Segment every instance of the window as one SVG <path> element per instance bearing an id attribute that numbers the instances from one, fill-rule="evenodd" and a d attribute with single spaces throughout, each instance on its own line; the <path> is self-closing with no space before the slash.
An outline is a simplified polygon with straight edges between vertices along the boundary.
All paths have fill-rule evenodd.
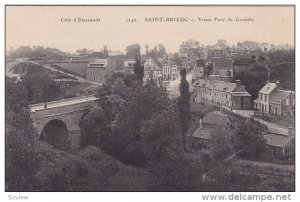
<path id="1" fill-rule="evenodd" d="M 289 106 L 289 98 L 286 98 L 286 105 Z"/>
<path id="2" fill-rule="evenodd" d="M 263 101 L 263 94 L 260 94 L 260 100 Z"/>

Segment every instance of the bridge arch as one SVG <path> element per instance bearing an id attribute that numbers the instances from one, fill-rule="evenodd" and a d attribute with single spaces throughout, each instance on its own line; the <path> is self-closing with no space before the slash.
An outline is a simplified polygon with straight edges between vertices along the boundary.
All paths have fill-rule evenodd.
<path id="1" fill-rule="evenodd" d="M 40 135 L 40 140 L 43 141 L 44 141 L 50 144 L 54 147 L 63 150 L 67 148 L 69 144 L 69 133 L 67 125 L 65 122 L 59 119 L 52 119 L 45 124 Z"/>
<path id="2" fill-rule="evenodd" d="M 65 147 L 73 149 L 78 149 L 80 145 L 80 132 L 81 130 L 79 126 L 80 121 L 84 115 L 90 107 L 90 104 L 99 98 L 92 96 L 83 96 L 79 97 L 48 102 L 29 105 L 30 115 L 37 135 L 36 138 L 43 140 L 52 144 L 57 147 L 61 147 L 63 145 L 57 144 L 55 140 L 61 140 L 61 142 L 65 143 Z M 59 131 L 56 133 L 63 134 L 62 137 L 58 137 L 53 128 L 59 128 Z M 56 124 L 59 127 L 51 127 Z"/>

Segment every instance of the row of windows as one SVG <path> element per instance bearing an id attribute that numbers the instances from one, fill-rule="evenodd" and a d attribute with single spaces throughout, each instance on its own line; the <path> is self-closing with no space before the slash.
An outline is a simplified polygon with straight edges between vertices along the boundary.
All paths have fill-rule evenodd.
<path id="1" fill-rule="evenodd" d="M 101 82 L 101 77 L 94 76 L 90 76 L 89 79 L 90 81 L 97 82 Z"/>
<path id="2" fill-rule="evenodd" d="M 260 94 L 260 100 L 263 101 L 268 101 L 268 96 L 265 94 Z"/>
<path id="3" fill-rule="evenodd" d="M 90 69 L 89 73 L 92 74 L 102 73 L 101 72 L 101 70 L 99 69 Z"/>
<path id="4" fill-rule="evenodd" d="M 275 114 L 280 115 L 280 108 L 281 107 L 277 106 L 270 105 L 270 109 L 271 113 Z"/>

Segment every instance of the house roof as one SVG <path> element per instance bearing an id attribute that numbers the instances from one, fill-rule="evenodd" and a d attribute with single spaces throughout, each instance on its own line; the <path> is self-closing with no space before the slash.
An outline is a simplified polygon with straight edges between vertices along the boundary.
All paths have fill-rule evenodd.
<path id="1" fill-rule="evenodd" d="M 212 80 L 203 79 L 199 79 L 194 82 L 194 85 L 205 87 L 211 89 L 217 90 L 219 91 L 231 93 L 236 96 L 250 96 L 250 95 L 245 89 L 243 86 L 238 86 L 237 83 L 225 82 L 226 81 Z M 240 93 L 240 95 L 237 94 Z"/>
<path id="2" fill-rule="evenodd" d="M 147 70 L 157 70 L 161 69 L 155 61 L 150 57 L 151 58 L 147 58 L 144 64 L 144 69 Z"/>
<path id="3" fill-rule="evenodd" d="M 251 97 L 251 95 L 247 92 L 231 92 L 231 95 L 234 96 L 240 96 L 238 97 L 243 96 Z"/>
<path id="4" fill-rule="evenodd" d="M 199 86 L 203 86 L 208 88 L 222 91 L 229 92 L 233 91 L 236 87 L 236 83 L 225 82 L 223 81 L 214 80 L 198 79 L 199 80 L 195 81 L 195 84 Z"/>
<path id="5" fill-rule="evenodd" d="M 275 91 L 270 94 L 270 101 L 280 102 L 285 99 L 289 94 L 290 96 L 291 91 L 281 90 L 279 89 Z"/>
<path id="6" fill-rule="evenodd" d="M 276 87 L 276 84 L 274 83 L 270 83 L 270 82 L 266 84 L 259 92 L 260 93 L 266 94 L 270 94 Z"/>
<path id="7" fill-rule="evenodd" d="M 257 98 L 252 102 L 256 103 L 259 103 L 259 98 Z"/>
<path id="8" fill-rule="evenodd" d="M 90 63 L 95 64 L 105 64 L 106 66 L 107 62 L 107 59 L 100 59 L 98 58 L 96 59 L 92 62 Z"/>
<path id="9" fill-rule="evenodd" d="M 244 86 L 238 85 L 236 87 L 231 93 L 233 96 L 251 96 L 246 90 Z"/>
<path id="10" fill-rule="evenodd" d="M 131 65 L 129 64 L 135 64 L 136 60 L 132 59 L 126 59 L 128 60 L 124 60 L 124 66 L 127 67 Z"/>
<path id="11" fill-rule="evenodd" d="M 294 139 L 293 137 L 289 136 L 282 135 L 278 134 L 274 134 L 270 133 L 266 135 L 264 135 L 264 136 L 267 141 L 266 144 L 272 146 L 277 147 L 281 147 L 281 148 L 285 146 L 287 144 Z"/>
<path id="12" fill-rule="evenodd" d="M 228 117 L 229 116 L 221 113 L 222 112 L 216 111 L 215 111 L 207 113 L 203 118 L 202 121 L 203 124 L 209 124 L 221 126 L 227 126 L 230 121 Z"/>
<path id="13" fill-rule="evenodd" d="M 198 128 L 194 133 L 192 136 L 192 137 L 199 138 L 207 140 L 211 140 L 211 134 L 214 129 L 213 127 L 205 126 L 207 127 Z"/>

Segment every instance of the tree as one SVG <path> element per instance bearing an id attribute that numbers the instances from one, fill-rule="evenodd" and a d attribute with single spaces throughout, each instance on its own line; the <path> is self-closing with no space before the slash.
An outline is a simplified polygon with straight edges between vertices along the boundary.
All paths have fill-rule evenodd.
<path id="1" fill-rule="evenodd" d="M 29 112 L 27 106 L 28 101 L 26 96 L 27 92 L 22 83 L 13 83 L 6 79 L 6 101 L 5 106 L 6 110 L 5 113 L 5 179 L 6 191 L 31 191 L 38 190 L 36 182 L 38 180 L 36 174 L 39 168 L 41 159 L 38 149 L 37 141 L 35 139 L 35 134 Z"/>
<path id="2" fill-rule="evenodd" d="M 139 58 L 137 59 L 140 60 L 140 54 L 141 56 L 140 52 L 141 46 L 138 44 L 132 44 L 126 47 L 126 54 L 127 58 L 131 58 L 131 59 L 135 58 Z"/>
<path id="3" fill-rule="evenodd" d="M 238 75 L 233 79 L 234 81 L 238 79 L 240 79 L 243 85 L 245 85 L 245 89 L 251 94 L 251 98 L 253 101 L 256 97 L 257 98 L 259 90 L 265 85 L 267 80 L 268 80 L 268 71 L 265 66 L 260 65 L 256 64 L 253 68 L 247 70 L 243 73 L 239 75 Z"/>
<path id="4" fill-rule="evenodd" d="M 33 55 L 33 51 L 31 47 L 29 46 L 21 46 L 18 48 L 13 52 L 12 53 L 12 57 L 15 58 L 21 58 L 32 57 Z"/>
<path id="5" fill-rule="evenodd" d="M 235 151 L 239 153 L 240 152 L 245 153 L 243 154 L 249 155 L 253 157 L 256 157 L 265 152 L 266 146 L 266 140 L 263 136 L 264 131 L 264 127 L 255 121 L 250 119 L 244 123 L 241 124 L 232 138 L 232 144 Z"/>
<path id="6" fill-rule="evenodd" d="M 160 179 L 161 182 L 156 184 L 157 190 L 160 191 L 203 191 L 204 187 L 202 178 L 203 170 L 203 165 L 200 158 L 182 152 L 180 153 L 174 153 L 167 159 L 163 162 L 159 163 L 150 163 L 148 166 L 148 170 Z"/>
<path id="7" fill-rule="evenodd" d="M 287 64 L 280 64 L 273 66 L 269 67 L 271 68 L 270 79 L 273 82 L 280 81 L 280 83 L 283 89 L 290 90 L 295 90 L 295 64 L 293 63 L 289 63 L 291 64 L 285 63 Z"/>
<path id="8" fill-rule="evenodd" d="M 205 168 L 204 171 L 207 172 L 208 170 L 208 166 L 211 161 L 211 157 L 209 153 L 205 151 L 204 151 L 202 152 L 201 153 L 201 159 L 203 163 Z"/>
<path id="9" fill-rule="evenodd" d="M 212 153 L 215 159 L 218 160 L 223 160 L 227 156 L 231 149 L 231 143 L 229 140 L 229 136 L 228 133 L 230 132 L 223 128 L 214 129 L 211 135 L 211 147 Z"/>
<path id="10" fill-rule="evenodd" d="M 81 49 L 76 50 L 76 53 L 80 55 L 87 55 L 88 54 L 88 50 L 85 48 Z"/>
<path id="11" fill-rule="evenodd" d="M 136 77 L 139 81 L 143 82 L 144 74 L 144 67 L 141 63 L 141 61 L 137 58 L 136 57 L 136 61 L 134 65 L 134 73 Z"/>
<path id="12" fill-rule="evenodd" d="M 161 59 L 162 58 L 166 55 L 166 50 L 164 45 L 163 44 L 159 44 L 158 49 L 158 55 Z"/>
<path id="13" fill-rule="evenodd" d="M 188 129 L 191 117 L 190 116 L 190 101 L 189 84 L 187 80 L 186 79 L 186 70 L 184 67 L 180 72 L 181 76 L 180 91 L 180 96 L 178 100 L 178 105 L 179 117 L 181 126 L 181 130 L 183 145 L 184 151 L 186 151 L 186 139 L 185 135 Z"/>
<path id="14" fill-rule="evenodd" d="M 59 84 L 55 82 L 52 78 L 50 78 L 48 74 L 44 69 L 39 66 L 35 65 L 29 65 L 31 66 L 26 66 L 25 75 L 21 77 L 22 82 L 26 89 L 28 93 L 28 101 L 31 103 L 35 103 L 51 101 L 61 98 L 62 94 L 62 92 Z"/>
<path id="15" fill-rule="evenodd" d="M 175 118 L 174 112 L 166 111 L 162 111 L 153 114 L 151 118 L 146 120 L 142 123 L 141 132 L 141 137 L 143 144 L 144 151 L 150 161 L 160 162 L 161 163 L 171 158 L 171 155 L 175 154 L 178 150 L 182 149 L 177 147 L 179 145 L 180 139 L 178 136 L 178 130 Z"/>

